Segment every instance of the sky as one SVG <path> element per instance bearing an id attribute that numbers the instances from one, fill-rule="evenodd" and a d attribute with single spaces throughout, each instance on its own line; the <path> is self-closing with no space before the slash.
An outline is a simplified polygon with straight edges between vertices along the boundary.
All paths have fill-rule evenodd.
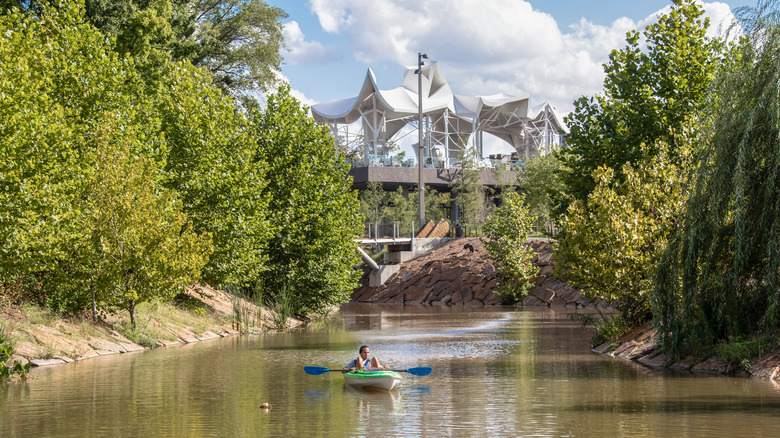
<path id="1" fill-rule="evenodd" d="M 671 1 L 665 0 L 265 0 L 268 4 L 282 8 L 290 15 L 283 23 L 287 50 L 283 50 L 284 60 L 281 75 L 289 82 L 295 96 L 307 105 L 357 96 L 369 67 L 374 71 L 380 89 L 391 89 L 401 86 L 404 65 L 416 65 L 418 52 L 426 53 L 432 61 L 437 62 L 455 94 L 491 96 L 500 93 L 515 96 L 529 96 L 532 107 L 548 101 L 562 114 L 570 112 L 577 97 L 601 92 L 604 77 L 603 66 L 611 50 L 624 47 L 626 31 L 642 28 L 655 21 L 658 13 L 670 7 Z M 713 35 L 733 19 L 732 10 L 744 6 L 754 6 L 756 0 L 703 1 Z"/>

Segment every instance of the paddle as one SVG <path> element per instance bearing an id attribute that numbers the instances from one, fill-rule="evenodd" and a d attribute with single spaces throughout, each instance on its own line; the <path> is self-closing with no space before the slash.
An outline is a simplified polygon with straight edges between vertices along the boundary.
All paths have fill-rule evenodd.
<path id="1" fill-rule="evenodd" d="M 430 374 L 433 368 L 429 367 L 414 367 L 404 370 L 391 370 L 389 371 L 402 372 L 407 372 L 413 375 L 418 376 L 426 376 Z"/>
<path id="2" fill-rule="evenodd" d="M 420 376 L 426 376 L 430 374 L 433 368 L 430 367 L 414 367 L 409 369 L 401 370 L 391 370 L 389 371 L 402 372 L 407 372 L 413 375 Z M 327 372 L 338 371 L 340 372 L 344 370 L 340 369 L 330 369 L 325 367 L 313 366 L 305 366 L 304 369 L 305 372 L 310 375 L 318 375 L 323 374 Z"/>

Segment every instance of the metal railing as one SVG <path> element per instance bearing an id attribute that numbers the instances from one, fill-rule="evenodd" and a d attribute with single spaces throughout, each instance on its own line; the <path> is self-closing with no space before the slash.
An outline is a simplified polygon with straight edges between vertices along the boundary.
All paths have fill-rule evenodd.
<path id="1" fill-rule="evenodd" d="M 416 231 L 415 228 L 415 222 L 404 224 L 398 221 L 389 222 L 384 221 L 380 222 L 364 222 L 364 229 L 362 237 L 365 239 L 390 239 L 409 238 L 413 237 Z"/>
<path id="2" fill-rule="evenodd" d="M 394 156 L 374 155 L 367 155 L 361 158 L 353 158 L 348 160 L 348 164 L 353 167 L 398 167 L 415 168 L 418 166 L 416 157 L 411 158 Z M 488 169 L 496 169 L 502 166 L 507 170 L 516 171 L 523 169 L 525 165 L 524 160 L 496 160 L 485 158 L 471 165 L 475 168 Z M 456 158 L 447 159 L 434 157 L 425 158 L 424 168 L 445 169 L 457 169 L 461 168 L 461 161 Z"/>

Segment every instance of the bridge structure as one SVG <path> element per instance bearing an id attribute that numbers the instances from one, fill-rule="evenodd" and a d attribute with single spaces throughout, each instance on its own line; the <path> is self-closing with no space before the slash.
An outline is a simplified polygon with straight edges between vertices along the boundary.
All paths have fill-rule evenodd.
<path id="1" fill-rule="evenodd" d="M 393 275 L 400 270 L 400 265 L 405 262 L 428 252 L 449 242 L 451 238 L 446 237 L 450 232 L 449 224 L 442 220 L 437 223 L 430 221 L 423 226 L 413 238 L 395 236 L 391 237 L 354 239 L 363 260 L 371 270 L 369 277 L 369 286 L 374 287 L 381 286 Z M 387 248 L 382 265 L 377 263 L 362 249 L 360 245 L 371 245 L 378 246 L 383 245 Z"/>

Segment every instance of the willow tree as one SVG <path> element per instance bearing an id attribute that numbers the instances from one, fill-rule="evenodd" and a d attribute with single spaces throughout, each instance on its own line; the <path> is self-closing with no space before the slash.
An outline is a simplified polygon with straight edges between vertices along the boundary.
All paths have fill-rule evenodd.
<path id="1" fill-rule="evenodd" d="M 778 277 L 780 270 L 780 115 L 780 14 L 777 1 L 760 1 L 757 8 L 739 10 L 745 36 L 729 56 L 727 62 L 715 83 L 712 138 L 702 155 L 687 209 L 658 269 L 652 303 L 655 322 L 660 331 L 660 339 L 665 350 L 674 358 L 689 348 L 703 352 L 718 341 L 758 331 L 776 329 L 780 320 L 780 286 Z"/>

